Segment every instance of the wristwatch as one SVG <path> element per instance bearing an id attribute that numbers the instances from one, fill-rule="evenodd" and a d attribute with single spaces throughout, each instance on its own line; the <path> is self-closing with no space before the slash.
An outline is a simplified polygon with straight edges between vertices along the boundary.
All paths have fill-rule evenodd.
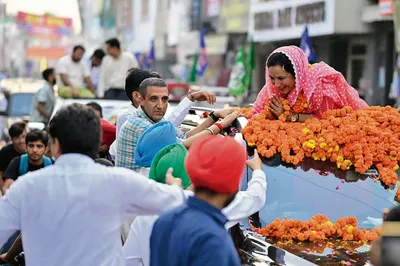
<path id="1" fill-rule="evenodd" d="M 213 110 L 210 114 L 209 112 L 209 117 L 210 117 L 215 121 L 213 122 L 218 122 L 219 120 L 219 119 L 214 113 L 214 112 Z"/>
<path id="2" fill-rule="evenodd" d="M 290 113 L 290 114 L 289 118 L 291 122 L 298 122 L 299 120 L 299 114 L 297 113 Z"/>

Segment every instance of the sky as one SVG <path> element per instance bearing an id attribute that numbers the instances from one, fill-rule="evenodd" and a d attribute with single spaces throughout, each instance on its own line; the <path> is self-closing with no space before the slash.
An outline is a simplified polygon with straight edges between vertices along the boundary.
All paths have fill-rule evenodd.
<path id="1" fill-rule="evenodd" d="M 15 15 L 19 11 L 30 13 L 38 15 L 42 15 L 47 12 L 52 14 L 56 16 L 72 18 L 75 33 L 79 33 L 82 29 L 79 11 L 78 0 L 6 0 L 7 6 L 7 14 L 11 15 Z"/>

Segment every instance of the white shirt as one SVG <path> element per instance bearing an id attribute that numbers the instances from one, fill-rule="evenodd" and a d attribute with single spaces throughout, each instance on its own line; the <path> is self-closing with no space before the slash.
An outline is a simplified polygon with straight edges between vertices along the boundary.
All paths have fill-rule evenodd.
<path id="1" fill-rule="evenodd" d="M 128 169 L 103 166 L 95 163 L 91 158 L 78 154 L 67 154 L 59 157 L 54 165 L 26 174 L 14 182 L 6 194 L 0 200 L 0 246 L 2 246 L 15 231 L 21 230 L 26 261 L 27 265 L 34 266 L 52 265 L 63 266 L 79 265 L 100 266 L 121 266 L 125 265 L 121 243 L 120 229 L 123 222 L 133 216 L 138 215 L 155 215 L 172 206 L 176 206 L 184 202 L 183 190 L 177 186 L 170 186 L 157 183 Z"/>
<path id="2" fill-rule="evenodd" d="M 120 56 L 117 59 L 109 55 L 105 56 L 102 61 L 100 74 L 99 81 L 98 91 L 99 97 L 104 97 L 104 92 L 111 88 L 116 88 L 125 89 L 125 80 L 127 75 L 127 71 L 132 68 L 138 67 L 138 62 L 132 54 L 128 52 L 121 52 Z"/>
<path id="3" fill-rule="evenodd" d="M 177 106 L 173 108 L 171 112 L 167 112 L 165 116 L 165 120 L 170 121 L 175 127 L 179 127 L 185 118 L 187 114 L 192 107 L 194 103 L 186 97 L 185 97 Z M 114 161 L 116 161 L 117 153 L 117 141 L 119 134 L 120 130 L 125 122 L 127 121 L 129 117 L 132 113 L 136 111 L 135 107 L 131 105 L 127 110 L 119 114 L 117 118 L 116 129 L 116 140 L 111 144 L 109 152 L 112 157 Z"/>
<path id="4" fill-rule="evenodd" d="M 78 62 L 74 62 L 72 59 L 71 55 L 67 55 L 67 56 L 62 57 L 58 62 L 56 69 L 57 75 L 58 73 L 57 83 L 58 87 L 67 86 L 62 82 L 60 74 L 66 74 L 68 77 L 69 82 L 74 86 L 78 88 L 84 88 L 85 86 L 84 78 L 86 77 L 90 77 L 90 72 L 88 66 L 81 60 Z"/>
<path id="5" fill-rule="evenodd" d="M 226 216 L 229 221 L 224 225 L 227 230 L 243 219 L 259 211 L 265 205 L 267 185 L 265 173 L 261 170 L 257 170 L 253 172 L 252 178 L 248 184 L 247 190 L 238 192 L 232 203 L 222 210 L 222 213 Z M 123 248 L 126 261 L 126 266 L 150 266 L 150 239 L 153 226 L 159 216 L 138 216 L 133 222 L 127 239 Z M 189 191 L 185 191 L 185 195 L 188 197 L 193 195 L 193 192 Z"/>

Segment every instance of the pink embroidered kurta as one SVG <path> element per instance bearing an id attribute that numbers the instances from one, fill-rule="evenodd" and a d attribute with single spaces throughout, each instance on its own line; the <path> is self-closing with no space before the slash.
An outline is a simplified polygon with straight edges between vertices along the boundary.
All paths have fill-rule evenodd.
<path id="1" fill-rule="evenodd" d="M 293 46 L 284 46 L 275 50 L 272 54 L 279 52 L 285 54 L 289 59 L 293 66 L 295 74 L 295 87 L 286 97 L 292 107 L 295 104 L 298 96 L 302 90 L 307 99 L 308 106 L 307 113 L 311 114 L 319 119 L 324 111 L 334 109 L 339 109 L 345 106 L 350 106 L 354 109 L 361 109 L 369 106 L 359 96 L 358 92 L 348 84 L 342 74 L 323 62 L 314 64 L 310 67 L 305 54 L 299 47 Z M 257 114 L 263 109 L 266 103 L 273 95 L 282 96 L 278 89 L 272 83 L 270 79 L 268 67 L 266 67 L 266 84 L 258 95 L 252 113 Z"/>

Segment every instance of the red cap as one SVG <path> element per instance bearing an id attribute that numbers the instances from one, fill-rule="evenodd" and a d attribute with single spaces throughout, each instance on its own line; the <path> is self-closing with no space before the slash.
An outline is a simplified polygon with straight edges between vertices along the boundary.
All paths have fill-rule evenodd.
<path id="1" fill-rule="evenodd" d="M 100 123 L 102 130 L 102 140 L 103 144 L 106 144 L 109 148 L 116 138 L 116 127 L 107 121 L 103 119 L 100 119 Z"/>
<path id="2" fill-rule="evenodd" d="M 244 147 L 240 144 L 232 137 L 225 137 L 210 135 L 195 141 L 189 149 L 185 164 L 187 172 L 195 188 L 205 188 L 218 193 L 230 194 L 238 191 L 241 178 L 243 174 L 246 163 L 247 154 Z"/>

